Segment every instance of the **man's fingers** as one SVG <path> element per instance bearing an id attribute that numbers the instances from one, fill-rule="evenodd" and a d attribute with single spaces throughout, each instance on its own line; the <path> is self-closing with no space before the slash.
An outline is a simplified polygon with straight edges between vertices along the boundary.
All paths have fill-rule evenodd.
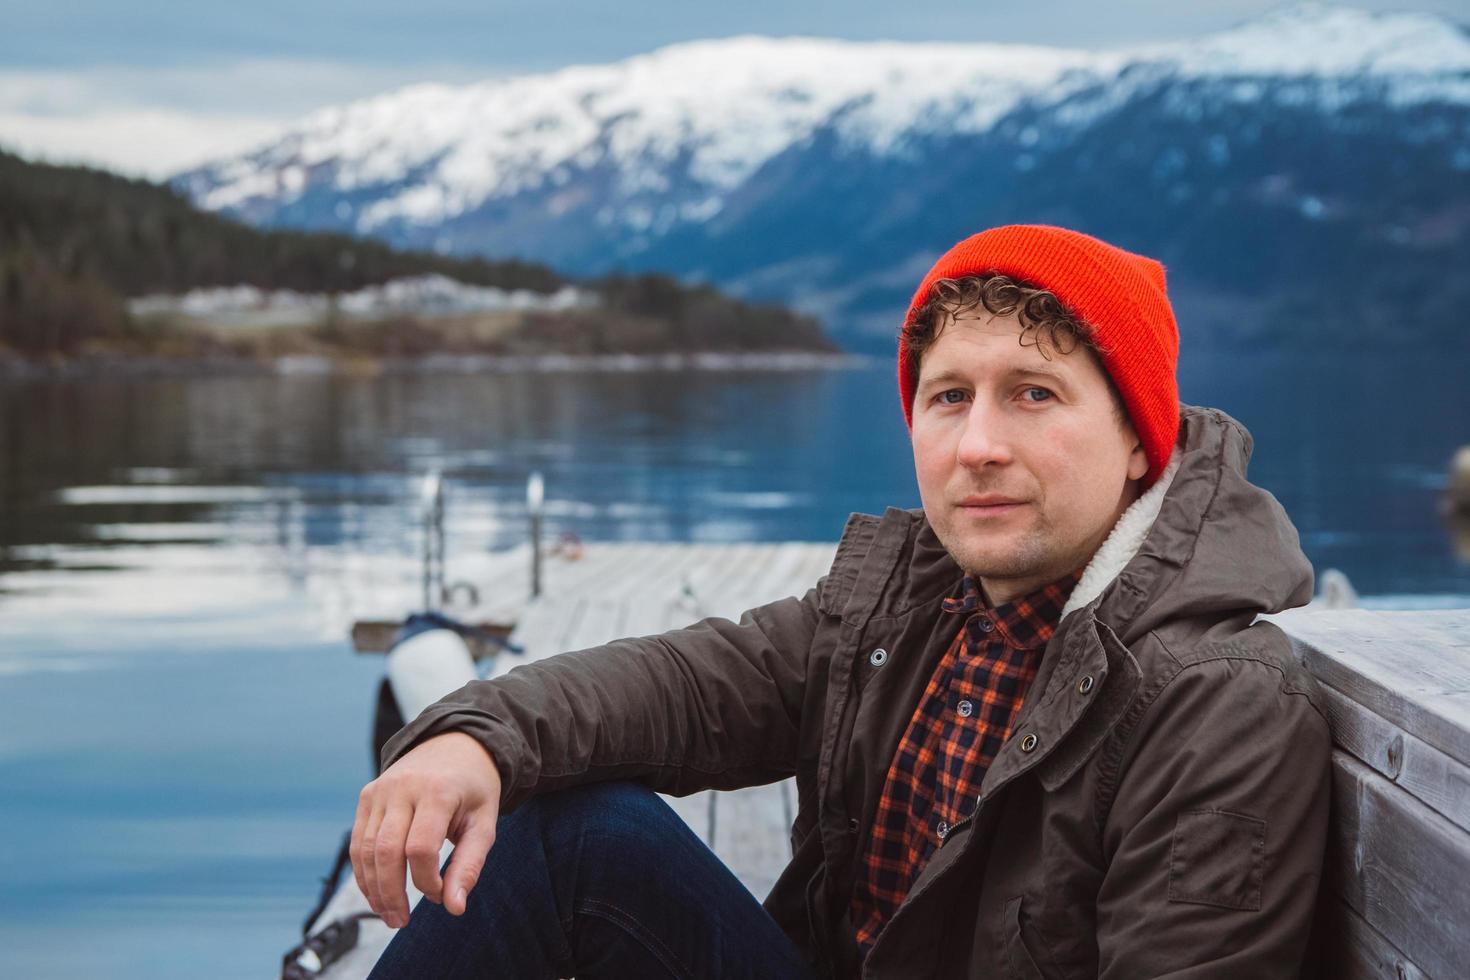
<path id="1" fill-rule="evenodd" d="M 367 881 L 364 872 L 364 864 L 362 846 L 367 824 L 372 808 L 372 793 L 370 784 L 360 792 L 357 810 L 350 838 L 349 854 L 357 886 L 365 898 L 368 894 Z"/>
<path id="2" fill-rule="evenodd" d="M 373 857 L 376 874 L 376 887 L 379 901 L 378 912 L 391 928 L 400 928 L 408 922 L 409 910 L 405 887 L 405 843 L 413 811 L 407 803 L 392 802 L 386 811 L 377 832 Z"/>
<path id="3" fill-rule="evenodd" d="M 470 815 L 465 828 L 459 837 L 445 875 L 445 893 L 443 905 L 452 915 L 461 915 L 465 911 L 468 895 L 477 882 L 495 837 L 496 815 L 494 808 L 485 808 Z"/>
<path id="4" fill-rule="evenodd" d="M 414 812 L 412 823 L 406 839 L 405 854 L 414 884 L 428 899 L 436 903 L 442 903 L 442 883 L 439 873 L 439 855 L 445 839 L 451 812 L 445 803 L 424 801 Z"/>
<path id="5" fill-rule="evenodd" d="M 500 789 L 500 774 L 486 750 L 463 732 L 448 732 L 429 738 L 406 753 L 361 792 L 349 845 L 355 878 L 369 905 L 392 929 L 406 925 L 411 914 L 405 887 L 405 867 L 410 866 L 414 884 L 430 900 L 443 904 L 448 900 L 458 915 L 464 911 L 465 899 L 447 893 L 447 880 L 440 875 L 439 855 L 446 837 L 469 840 L 456 867 L 464 882 L 454 890 L 468 892 L 478 877 L 493 836 Z"/>
<path id="6" fill-rule="evenodd" d="M 360 843 L 361 865 L 363 880 L 363 892 L 368 901 L 370 908 L 379 915 L 383 915 L 383 905 L 378 893 L 376 854 L 378 831 L 385 813 L 382 803 L 375 798 L 364 826 L 362 839 Z"/>

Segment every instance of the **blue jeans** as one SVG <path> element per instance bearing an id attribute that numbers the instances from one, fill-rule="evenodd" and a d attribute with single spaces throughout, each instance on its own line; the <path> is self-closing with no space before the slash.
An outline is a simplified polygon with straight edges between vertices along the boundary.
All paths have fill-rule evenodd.
<path id="1" fill-rule="evenodd" d="M 680 978 L 684 980 L 813 978 L 801 952 L 738 879 L 655 792 L 631 782 L 601 782 L 538 796 L 498 821 L 496 838 L 463 916 L 455 917 L 433 902 L 421 900 L 382 955 L 368 980 L 404 977 L 598 980 L 602 978 Z"/>

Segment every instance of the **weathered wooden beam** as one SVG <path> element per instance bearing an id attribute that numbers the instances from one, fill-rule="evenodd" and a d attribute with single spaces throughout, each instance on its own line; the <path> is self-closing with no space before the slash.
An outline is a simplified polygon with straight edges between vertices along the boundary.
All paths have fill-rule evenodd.
<path id="1" fill-rule="evenodd" d="M 1337 896 L 1324 896 L 1319 913 L 1320 940 L 1318 950 L 1321 962 L 1317 975 L 1324 980 L 1429 980 L 1429 976 L 1368 923 L 1350 906 Z"/>
<path id="2" fill-rule="evenodd" d="M 1396 611 L 1352 610 L 1318 611 L 1299 609 L 1267 617 L 1291 635 L 1298 658 L 1321 681 L 1464 766 L 1470 766 L 1470 610 Z"/>
<path id="3" fill-rule="evenodd" d="M 1333 751 L 1333 807 L 1327 861 L 1330 886 L 1363 919 L 1422 970 L 1435 977 L 1470 977 L 1470 941 L 1465 934 L 1470 912 L 1470 835 L 1344 751 Z"/>
<path id="4" fill-rule="evenodd" d="M 1377 772 L 1464 830 L 1470 833 L 1470 769 L 1414 736 L 1407 733 L 1330 686 L 1323 685 L 1334 744 Z"/>

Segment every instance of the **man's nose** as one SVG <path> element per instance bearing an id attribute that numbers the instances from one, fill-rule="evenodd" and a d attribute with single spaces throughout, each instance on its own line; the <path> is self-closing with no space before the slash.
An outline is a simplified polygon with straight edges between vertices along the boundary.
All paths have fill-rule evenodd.
<path id="1" fill-rule="evenodd" d="M 956 449 L 957 462 L 966 467 L 977 468 L 989 465 L 1002 465 L 1012 461 L 1011 438 L 1001 411 L 977 399 L 972 404 Z"/>

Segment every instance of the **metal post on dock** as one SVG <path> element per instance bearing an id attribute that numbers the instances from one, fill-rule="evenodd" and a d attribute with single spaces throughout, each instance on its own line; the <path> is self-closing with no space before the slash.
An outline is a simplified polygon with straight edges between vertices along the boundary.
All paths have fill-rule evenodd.
<path id="1" fill-rule="evenodd" d="M 542 554 L 541 541 L 544 495 L 544 481 L 540 471 L 532 471 L 527 484 L 527 502 L 531 524 L 532 566 L 531 597 L 538 598 L 541 592 Z"/>
<path id="2" fill-rule="evenodd" d="M 422 582 L 424 612 L 432 612 L 437 609 L 444 590 L 444 558 L 445 542 L 443 522 L 444 516 L 442 473 L 436 468 L 426 474 L 421 489 L 421 502 L 424 528 Z"/>

